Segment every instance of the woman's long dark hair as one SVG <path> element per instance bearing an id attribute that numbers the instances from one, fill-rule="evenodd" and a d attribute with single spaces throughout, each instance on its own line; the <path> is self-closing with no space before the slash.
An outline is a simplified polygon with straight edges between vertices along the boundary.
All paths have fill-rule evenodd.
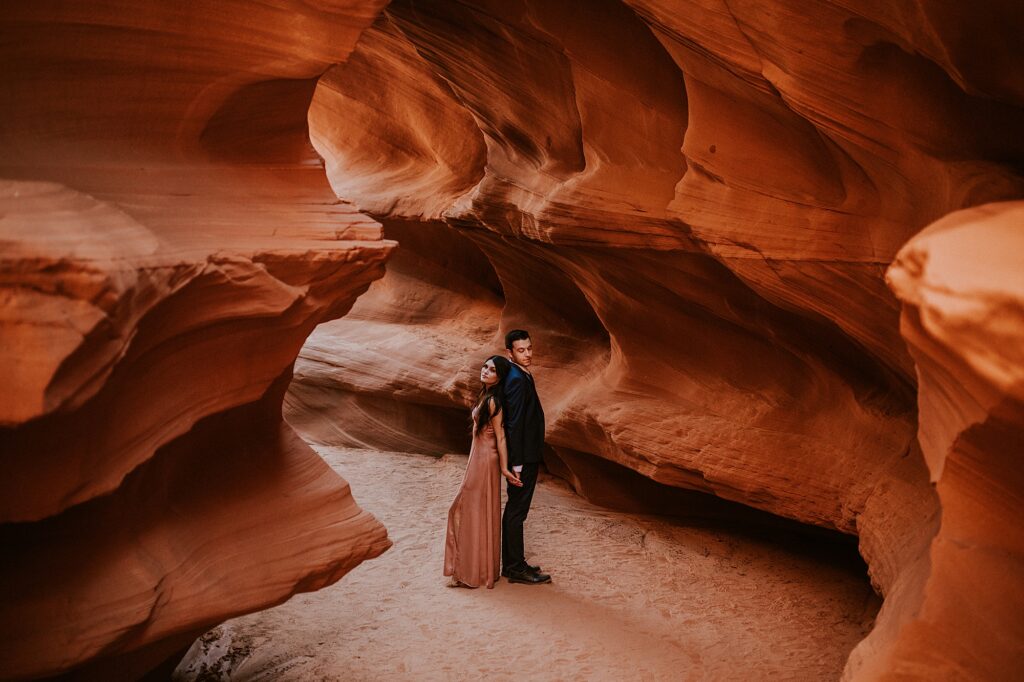
<path id="1" fill-rule="evenodd" d="M 484 365 L 488 361 L 493 361 L 498 378 L 497 383 L 490 387 L 484 386 L 481 390 L 476 403 L 477 413 L 474 428 L 475 433 L 481 433 L 493 416 L 500 412 L 504 404 L 505 399 L 503 385 L 511 367 L 510 361 L 503 357 L 495 355 L 486 359 Z M 493 412 L 491 408 L 493 403 Z"/>

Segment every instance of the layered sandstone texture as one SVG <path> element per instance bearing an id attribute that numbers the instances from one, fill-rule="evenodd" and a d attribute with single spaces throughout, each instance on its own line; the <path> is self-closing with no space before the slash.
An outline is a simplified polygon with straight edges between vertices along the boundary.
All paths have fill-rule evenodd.
<path id="1" fill-rule="evenodd" d="M 305 338 L 319 322 L 342 315 L 382 270 L 393 244 L 382 239 L 380 225 L 334 195 L 309 137 L 306 113 L 319 75 L 348 56 L 382 2 L 218 2 L 37 2 L 5 6 L 0 27 L 0 318 L 0 555 L 0 678 L 29 678 L 71 671 L 96 679 L 133 678 L 188 644 L 212 624 L 330 583 L 390 546 L 384 527 L 355 503 L 346 484 L 281 420 L 281 404 L 293 362 Z"/>
<path id="2" fill-rule="evenodd" d="M 308 437 L 325 443 L 423 452 L 466 449 L 465 406 L 473 399 L 478 364 L 502 347 L 501 333 L 519 326 L 532 330 L 539 388 L 548 418 L 549 467 L 607 504 L 643 509 L 644 489 L 621 466 L 659 483 L 711 494 L 795 520 L 857 535 L 874 584 L 886 599 L 875 628 L 847 661 L 846 678 L 1011 679 L 1022 659 L 1020 482 L 1006 470 L 1020 452 L 1019 353 L 1024 262 L 1011 237 L 1022 229 L 1018 211 L 989 207 L 999 231 L 977 216 L 960 220 L 956 239 L 924 234 L 905 248 L 888 285 L 884 273 L 913 235 L 954 210 L 1024 198 L 1024 11 L 1018 3 L 991 1 L 971 12 L 940 2 L 755 2 L 628 0 L 394 1 L 361 37 L 351 57 L 318 80 L 309 111 L 311 135 L 337 194 L 373 216 L 401 246 L 387 272 L 343 319 L 317 328 L 302 351 L 286 402 L 287 418 Z"/>
<path id="3" fill-rule="evenodd" d="M 0 429 L 1 671 L 9 677 L 42 676 L 90 665 L 93 676 L 139 672 L 184 646 L 210 624 L 328 583 L 389 545 L 383 528 L 354 504 L 347 487 L 279 418 L 293 359 L 316 324 L 352 311 L 308 339 L 287 401 L 290 422 L 319 441 L 439 453 L 461 447 L 476 368 L 512 326 L 532 329 L 548 425 L 549 464 L 583 492 L 614 506 L 645 508 L 645 480 L 711 495 L 856 536 L 884 603 L 878 623 L 846 663 L 848 678 L 1012 679 L 1023 658 L 1020 507 L 1022 276 L 1019 199 L 1024 196 L 1024 10 L 1018 1 L 992 0 L 967 8 L 936 0 L 802 3 L 795 0 L 497 0 L 95 2 L 43 1 L 6 7 L 0 22 L 0 288 Z"/>
<path id="4" fill-rule="evenodd" d="M 984 679 L 1004 679 L 1018 674 L 1024 653 L 1024 584 L 1021 580 L 1024 561 L 1024 536 L 1012 521 L 1024 504 L 1024 478 L 1019 461 L 1024 448 L 1024 201 L 986 205 L 953 213 L 922 231 L 901 250 L 887 276 L 891 286 L 904 305 L 900 325 L 918 369 L 920 415 L 918 437 L 942 506 L 942 523 L 930 551 L 932 567 L 919 616 L 901 633 L 892 666 L 908 675 L 930 670 L 940 661 L 952 673 Z"/>

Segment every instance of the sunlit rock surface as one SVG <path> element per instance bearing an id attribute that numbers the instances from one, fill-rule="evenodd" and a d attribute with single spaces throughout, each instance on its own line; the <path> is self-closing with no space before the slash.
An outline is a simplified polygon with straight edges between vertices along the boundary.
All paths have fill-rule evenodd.
<path id="1" fill-rule="evenodd" d="M 381 239 L 380 225 L 335 197 L 309 139 L 306 115 L 318 76 L 345 58 L 382 3 L 42 2 L 6 7 L 0 22 L 0 149 L 0 386 L 0 444 L 4 473 L 0 480 L 0 584 L 0 676 L 19 678 L 53 674 L 80 666 L 96 680 L 135 677 L 189 643 L 210 625 L 332 582 L 389 546 L 385 528 L 355 504 L 344 482 L 281 420 L 280 406 L 296 354 L 316 323 L 342 315 L 382 270 L 392 244 Z"/>
<path id="2" fill-rule="evenodd" d="M 315 324 L 351 313 L 310 336 L 286 399 L 288 420 L 312 441 L 440 453 L 464 447 L 476 368 L 513 326 L 532 330 L 548 424 L 549 464 L 582 491 L 613 504 L 637 501 L 615 488 L 617 466 L 666 485 L 704 493 L 857 537 L 884 605 L 875 628 L 850 656 L 846 677 L 1007 678 L 1021 659 L 1019 489 L 1012 456 L 1020 451 L 1020 209 L 1007 202 L 1024 197 L 1024 18 L 1019 3 L 993 0 L 971 9 L 928 0 L 904 4 L 627 0 L 341 1 L 77 3 L 66 0 L 17 4 L 0 18 L 0 334 L 0 433 L 5 475 L 0 482 L 4 598 L 0 607 L 0 669 L 11 676 L 50 675 L 88 662 L 97 676 L 144 671 L 217 621 L 328 583 L 389 545 L 383 528 L 354 504 L 346 487 L 279 418 L 292 361 Z"/>
<path id="3" fill-rule="evenodd" d="M 587 492 L 586 478 L 605 475 L 586 458 L 593 454 L 665 484 L 713 494 L 796 520 L 858 535 L 875 586 L 887 598 L 874 631 L 850 656 L 847 678 L 1006 675 L 1021 646 L 1021 618 L 1004 603 L 994 621 L 1006 625 L 996 642 L 993 625 L 963 643 L 972 656 L 943 652 L 957 618 L 982 618 L 963 582 L 943 582 L 942 543 L 955 497 L 934 474 L 934 424 L 921 353 L 901 336 L 900 301 L 886 285 L 885 271 L 905 243 L 931 222 L 962 208 L 1024 196 L 1024 54 L 1017 38 L 1024 21 L 1014 4 L 994 2 L 969 15 L 929 1 L 912 6 L 729 2 L 398 2 L 363 35 L 348 65 L 336 67 L 317 85 L 309 112 L 314 141 L 336 191 L 376 218 L 401 245 L 388 270 L 344 319 L 319 327 L 301 353 L 285 414 L 308 437 L 328 443 L 438 452 L 449 451 L 474 393 L 477 364 L 502 347 L 502 332 L 524 326 L 534 334 L 538 382 L 548 419 L 549 465 Z M 976 588 L 992 595 L 1016 591 L 1020 573 L 1017 554 L 997 571 L 967 569 Z M 1013 507 L 981 502 L 973 521 L 996 535 L 1013 522 Z M 974 341 L 984 347 L 1003 337 L 982 333 Z M 1014 451 L 1003 436 L 995 460 Z M 605 482 L 589 488 L 614 501 Z M 1024 267 L 1004 274 L 1019 284 Z M 946 423 L 942 439 L 959 429 Z"/>
<path id="4" fill-rule="evenodd" d="M 953 213 L 924 230 L 902 248 L 888 274 L 890 285 L 903 303 L 901 328 L 917 367 L 919 382 L 919 440 L 942 507 L 941 525 L 931 548 L 931 567 L 918 617 L 902 631 L 891 659 L 871 662 L 875 670 L 893 669 L 910 675 L 929 670 L 951 678 L 968 671 L 980 679 L 1010 679 L 1018 675 L 1024 655 L 1024 589 L 1020 580 L 1024 551 L 1024 533 L 1015 521 L 1024 500 L 1024 479 L 1019 462 L 1024 439 L 1024 201 L 989 205 Z"/>

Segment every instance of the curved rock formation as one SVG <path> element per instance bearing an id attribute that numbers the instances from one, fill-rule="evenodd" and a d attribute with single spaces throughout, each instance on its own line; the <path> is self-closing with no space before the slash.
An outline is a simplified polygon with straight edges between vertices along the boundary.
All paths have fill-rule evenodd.
<path id="1" fill-rule="evenodd" d="M 594 454 L 665 484 L 706 492 L 800 521 L 858 535 L 873 581 L 886 600 L 874 633 L 850 656 L 849 678 L 1002 674 L 1020 642 L 1020 619 L 1003 610 L 1009 646 L 977 644 L 973 658 L 940 655 L 945 624 L 915 635 L 924 622 L 950 623 L 968 607 L 943 596 L 934 540 L 948 502 L 929 480 L 927 435 L 917 446 L 919 353 L 908 354 L 899 328 L 900 305 L 883 278 L 901 245 L 931 221 L 963 207 L 1024 196 L 1024 90 L 1019 75 L 1024 56 L 1015 38 L 1024 21 L 1013 4 L 995 2 L 967 18 L 933 2 L 902 6 L 742 2 L 428 2 L 396 0 L 362 37 L 349 66 L 337 67 L 319 83 L 311 104 L 311 132 L 335 190 L 384 223 L 385 233 L 403 244 L 392 269 L 344 318 L 316 330 L 299 359 L 287 417 L 306 430 L 333 398 L 360 414 L 333 432 L 320 427 L 313 437 L 396 449 L 425 447 L 382 425 L 411 424 L 438 452 L 453 444 L 419 425 L 459 422 L 452 409 L 471 400 L 476 364 L 501 348 L 500 332 L 523 325 L 534 332 L 540 387 L 549 421 L 550 465 L 576 482 L 601 473 L 585 457 Z M 986 529 L 1012 523 L 1008 508 L 986 518 Z M 922 435 L 927 431 L 927 386 L 921 386 Z M 1011 569 L 990 590 L 1013 590 Z M 393 83 L 384 94 L 368 85 Z"/>
<path id="2" fill-rule="evenodd" d="M 1019 580 L 1024 558 L 1024 532 L 1012 521 L 1024 500 L 1024 479 L 1018 460 L 1024 440 L 1024 238 L 1024 202 L 988 205 L 953 213 L 925 229 L 902 248 L 888 274 L 890 285 L 903 303 L 901 326 L 917 368 L 919 384 L 919 440 L 942 506 L 941 524 L 930 550 L 931 570 L 924 588 L 918 616 L 900 634 L 890 659 L 870 662 L 871 669 L 880 675 L 884 669 L 910 674 L 931 670 L 950 678 L 967 673 L 980 679 L 1010 679 L 1018 675 L 1024 651 L 1024 593 Z"/>
<path id="3" fill-rule="evenodd" d="M 381 240 L 380 225 L 333 196 L 308 135 L 306 115 L 317 76 L 344 59 L 383 3 L 101 3 L 49 2 L 6 8 L 0 26 L 5 67 L 0 78 L 0 242 L 0 383 L 0 445 L 5 473 L 0 482 L 0 583 L 0 670 L 6 679 L 48 675 L 70 670 L 104 680 L 137 676 L 225 618 L 282 602 L 296 592 L 317 589 L 390 546 L 384 527 L 353 502 L 347 485 L 281 421 L 280 408 L 293 360 L 315 324 L 341 315 L 376 277 L 394 244 Z"/>
<path id="4" fill-rule="evenodd" d="M 931 0 L 913 3 L 716 0 L 394 0 L 307 2 L 76 3 L 52 0 L 9 8 L 0 23 L 5 68 L 0 77 L 1 378 L 0 435 L 6 476 L 0 483 L 4 597 L 0 610 L 0 667 L 11 676 L 53 675 L 91 661 L 96 675 L 143 671 L 212 623 L 325 584 L 388 546 L 384 531 L 279 417 L 292 361 L 315 324 L 352 312 L 309 337 L 287 399 L 289 421 L 318 440 L 443 452 L 462 443 L 476 364 L 501 347 L 500 332 L 523 325 L 534 332 L 553 468 L 606 501 L 637 501 L 615 493 L 617 466 L 668 486 L 706 493 L 805 523 L 856 535 L 885 603 L 874 631 L 850 656 L 846 677 L 1004 677 L 1021 658 L 1020 537 L 1013 529 L 1020 487 L 1009 457 L 1020 444 L 1019 260 L 1013 260 L 1018 206 L 1000 204 L 951 217 L 898 250 L 926 225 L 956 210 L 1024 197 L 1024 76 L 1019 2 L 993 0 L 974 11 Z M 404 245 L 378 283 L 390 250 L 380 227 Z"/>

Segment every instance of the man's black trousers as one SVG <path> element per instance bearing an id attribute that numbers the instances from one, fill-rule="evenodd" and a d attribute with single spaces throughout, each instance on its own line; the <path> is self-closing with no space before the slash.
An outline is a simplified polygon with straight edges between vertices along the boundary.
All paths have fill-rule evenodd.
<path id="1" fill-rule="evenodd" d="M 505 570 L 512 570 L 520 568 L 525 564 L 523 527 L 529 511 L 537 481 L 539 463 L 525 463 L 519 475 L 523 484 L 522 488 L 507 483 L 508 498 L 502 518 L 502 565 Z"/>

